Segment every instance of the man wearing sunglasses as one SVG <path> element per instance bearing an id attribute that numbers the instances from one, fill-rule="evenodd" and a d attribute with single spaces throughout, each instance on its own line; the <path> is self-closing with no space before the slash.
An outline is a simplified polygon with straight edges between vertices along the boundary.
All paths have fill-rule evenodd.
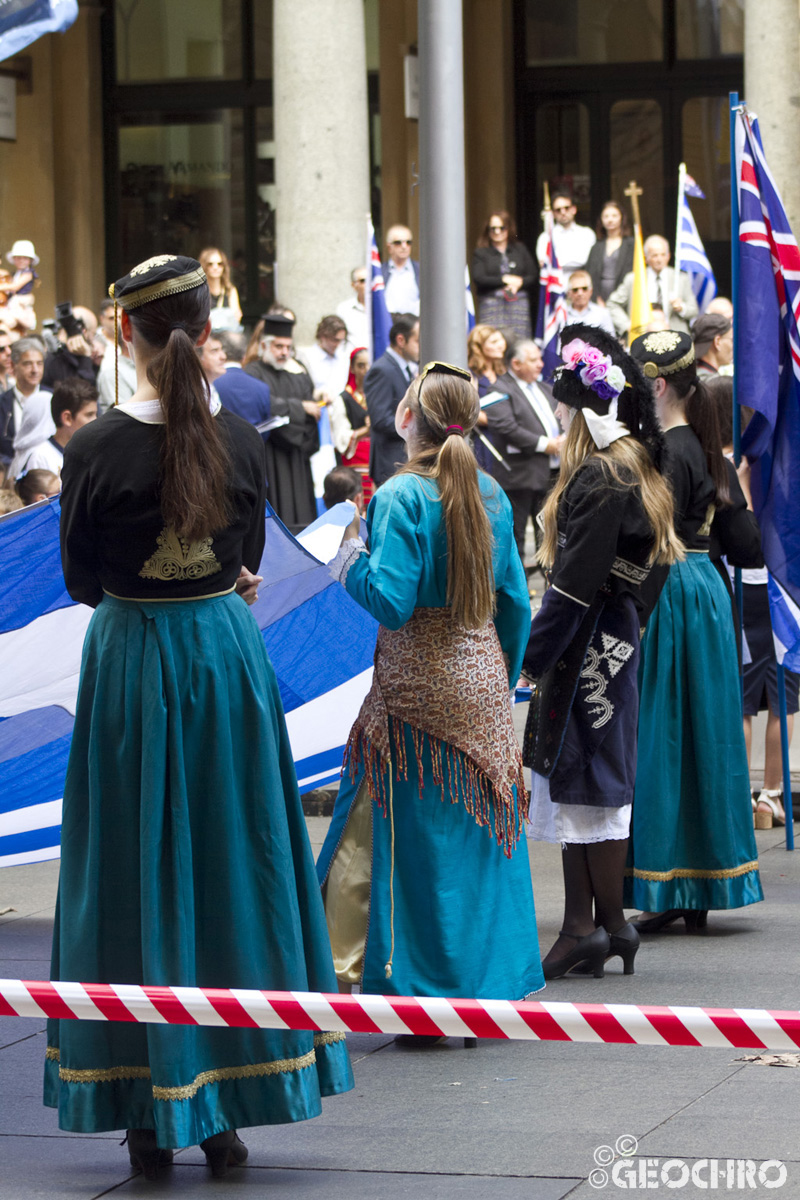
<path id="1" fill-rule="evenodd" d="M 575 221 L 577 209 L 571 196 L 567 192 L 557 191 L 552 196 L 552 210 L 554 218 L 553 233 L 554 248 L 560 268 L 567 274 L 585 266 L 589 253 L 596 241 L 596 235 L 590 227 L 578 225 Z M 545 260 L 547 241 L 547 234 L 543 230 L 537 241 L 536 252 L 539 263 L 543 264 Z"/>
<path id="2" fill-rule="evenodd" d="M 586 270 L 577 270 L 569 276 L 566 299 L 567 303 L 567 324 L 578 322 L 601 328 L 615 337 L 614 326 L 605 308 L 592 301 L 592 278 Z"/>
<path id="3" fill-rule="evenodd" d="M 385 300 L 387 309 L 393 318 L 399 314 L 410 314 L 420 316 L 419 263 L 411 258 L 413 243 L 411 231 L 406 226 L 394 225 L 387 232 L 387 260 L 383 265 L 385 289 Z"/>

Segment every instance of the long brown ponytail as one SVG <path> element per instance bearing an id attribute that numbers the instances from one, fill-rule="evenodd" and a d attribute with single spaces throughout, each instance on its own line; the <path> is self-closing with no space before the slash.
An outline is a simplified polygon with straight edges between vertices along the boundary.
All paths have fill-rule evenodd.
<path id="1" fill-rule="evenodd" d="M 678 397 L 688 423 L 699 440 L 705 456 L 708 469 L 716 489 L 716 508 L 729 507 L 732 501 L 728 472 L 722 450 L 723 445 L 716 404 L 708 394 L 704 383 L 696 374 L 696 364 L 692 364 L 666 377 L 668 383 Z"/>
<path id="2" fill-rule="evenodd" d="M 417 450 L 400 472 L 417 474 L 437 481 L 444 515 L 448 552 L 447 577 L 447 599 L 455 620 L 467 629 L 481 628 L 492 615 L 496 604 L 492 556 L 493 536 L 480 488 L 477 463 L 465 437 L 475 425 L 480 410 L 477 392 L 470 383 L 455 376 L 432 373 L 425 378 L 423 404 L 418 400 L 419 382 L 415 380 L 407 394 L 407 401 L 416 419 Z"/>
<path id="3" fill-rule="evenodd" d="M 195 541 L 208 537 L 226 526 L 230 518 L 229 480 L 231 459 L 221 431 L 209 410 L 209 387 L 196 352 L 196 344 L 208 319 L 210 300 L 207 285 L 142 305 L 130 313 L 131 323 L 144 341 L 158 350 L 148 365 L 146 376 L 160 397 L 165 419 L 165 435 L 161 455 L 161 509 L 165 524 L 186 540 Z"/>

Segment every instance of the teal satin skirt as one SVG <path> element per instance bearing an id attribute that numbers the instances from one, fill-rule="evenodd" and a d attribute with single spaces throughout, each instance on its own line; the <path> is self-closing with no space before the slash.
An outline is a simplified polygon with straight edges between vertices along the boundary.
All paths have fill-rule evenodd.
<path id="1" fill-rule="evenodd" d="M 150 603 L 104 598 L 93 616 L 85 642 L 77 712 L 64 796 L 61 871 L 50 977 L 73 981 L 337 992 L 329 941 L 278 690 L 257 624 L 242 599 L 232 594 L 193 602 Z M 354 1086 L 343 1034 L 62 1020 L 49 1022 L 44 1104 L 58 1108 L 60 1128 L 78 1132 L 154 1127 L 161 1147 L 187 1147 L 223 1129 L 302 1120 L 320 1114 L 322 1097 Z"/>
<path id="2" fill-rule="evenodd" d="M 641 644 L 638 761 L 624 904 L 655 913 L 672 908 L 725 909 L 741 907 L 763 899 L 753 827 L 748 766 L 743 731 L 741 693 L 730 601 L 721 579 L 706 554 L 688 554 L 686 561 L 673 565 Z"/>

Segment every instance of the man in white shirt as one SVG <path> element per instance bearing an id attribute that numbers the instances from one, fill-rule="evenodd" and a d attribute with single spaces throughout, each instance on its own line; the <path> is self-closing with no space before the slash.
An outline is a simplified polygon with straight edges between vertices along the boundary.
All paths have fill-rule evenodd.
<path id="1" fill-rule="evenodd" d="M 25 472 L 37 469 L 46 469 L 60 476 L 63 463 L 64 448 L 77 430 L 98 417 L 98 392 L 96 387 L 81 377 L 76 376 L 58 382 L 55 386 L 50 404 L 51 412 L 56 429 L 52 436 L 32 449 L 25 465 Z"/>
<path id="2" fill-rule="evenodd" d="M 38 336 L 19 338 L 11 347 L 11 359 L 15 382 L 14 386 L 6 390 L 0 397 L 0 463 L 8 464 L 14 456 L 14 438 L 21 429 L 24 406 L 31 397 L 38 395 L 40 391 L 50 394 L 50 388 L 41 388 L 44 365 L 44 344 Z"/>
<path id="3" fill-rule="evenodd" d="M 559 457 L 564 441 L 555 413 L 551 389 L 545 384 L 538 382 L 543 364 L 541 352 L 535 342 L 525 339 L 509 345 L 505 360 L 508 371 L 497 379 L 494 390 L 508 397 L 485 408 L 489 439 L 504 459 L 506 466 L 492 461 L 491 472 L 506 492 L 513 510 L 514 536 L 521 557 L 523 557 L 526 527 L 529 517 L 535 519 L 542 506 L 560 462 Z"/>
<path id="4" fill-rule="evenodd" d="M 647 265 L 646 273 L 648 297 L 653 308 L 664 312 L 670 328 L 676 331 L 689 333 L 690 324 L 698 314 L 698 307 L 689 275 L 669 267 L 670 249 L 668 241 L 659 235 L 653 235 L 644 242 L 644 253 Z M 634 274 L 630 272 L 625 277 L 622 283 L 609 297 L 607 307 L 618 335 L 625 335 L 630 328 L 630 306 L 632 298 Z"/>
<path id="5" fill-rule="evenodd" d="M 351 350 L 356 348 L 369 346 L 369 336 L 365 298 L 367 275 L 367 267 L 355 268 L 351 273 L 351 285 L 353 289 L 354 295 L 337 306 L 336 313 L 345 323 L 347 330 L 347 342 Z"/>
<path id="6" fill-rule="evenodd" d="M 573 271 L 569 278 L 566 296 L 567 304 L 567 323 L 580 322 L 587 325 L 601 328 L 613 336 L 615 332 L 612 321 L 605 308 L 592 301 L 592 283 L 590 275 L 584 270 Z"/>
<path id="7" fill-rule="evenodd" d="M 553 243 L 559 266 L 566 274 L 585 266 L 589 253 L 596 241 L 596 235 L 591 228 L 576 224 L 577 209 L 569 193 L 556 191 L 552 198 L 552 210 L 554 218 L 553 231 Z M 537 240 L 536 249 L 537 259 L 541 265 L 545 262 L 547 235 L 544 230 Z"/>
<path id="8" fill-rule="evenodd" d="M 385 300 L 387 309 L 393 318 L 398 314 L 420 315 L 419 263 L 411 259 L 413 240 L 411 232 L 406 226 L 396 225 L 390 228 L 387 234 L 387 249 L 388 257 L 383 267 L 385 288 Z"/>
<path id="9" fill-rule="evenodd" d="M 346 346 L 347 336 L 347 327 L 343 319 L 337 315 L 330 315 L 322 318 L 316 330 L 316 341 L 314 345 L 302 349 L 298 354 L 299 359 L 307 369 L 314 385 L 314 398 L 325 402 L 341 394 L 346 385 L 349 372 L 349 352 Z"/>

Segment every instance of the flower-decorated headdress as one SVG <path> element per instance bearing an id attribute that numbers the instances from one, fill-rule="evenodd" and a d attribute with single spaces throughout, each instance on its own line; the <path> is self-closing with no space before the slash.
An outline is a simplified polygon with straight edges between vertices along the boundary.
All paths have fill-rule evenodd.
<path id="1" fill-rule="evenodd" d="M 658 425 L 652 391 L 639 366 L 622 348 L 617 340 L 600 328 L 579 323 L 566 326 L 561 335 L 561 353 L 564 365 L 556 371 L 553 387 L 554 398 L 571 408 L 581 411 L 594 442 L 601 450 L 623 436 L 633 436 L 646 446 L 656 467 L 660 469 L 663 446 L 663 436 Z"/>

